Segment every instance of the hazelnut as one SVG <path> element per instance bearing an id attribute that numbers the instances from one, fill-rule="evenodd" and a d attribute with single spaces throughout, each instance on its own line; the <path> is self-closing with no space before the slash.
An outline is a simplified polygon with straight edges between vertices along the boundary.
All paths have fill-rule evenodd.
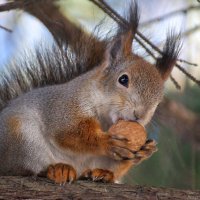
<path id="1" fill-rule="evenodd" d="M 109 130 L 108 129 L 109 134 L 114 135 L 118 138 L 121 139 L 119 138 L 123 139 L 123 138 L 128 140 L 128 141 L 131 145 L 131 149 L 134 151 L 138 151 L 145 143 L 147 139 L 147 134 L 143 126 L 136 122 L 133 122 L 121 120 L 115 124 L 111 126 Z"/>

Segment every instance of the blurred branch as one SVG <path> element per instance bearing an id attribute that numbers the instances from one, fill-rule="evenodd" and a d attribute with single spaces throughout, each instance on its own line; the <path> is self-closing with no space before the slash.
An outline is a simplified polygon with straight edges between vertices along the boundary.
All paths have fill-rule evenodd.
<path id="1" fill-rule="evenodd" d="M 26 7 L 24 10 L 39 19 L 48 29 L 52 34 L 54 38 L 58 45 L 62 47 L 67 44 L 76 55 L 77 57 L 81 55 L 82 56 L 84 55 L 84 61 L 82 57 L 81 62 L 83 64 L 84 62 L 84 69 L 81 69 L 81 73 L 89 70 L 100 63 L 105 51 L 106 45 L 104 41 L 99 39 L 91 34 L 89 34 L 82 29 L 82 28 L 71 22 L 68 18 L 64 16 L 62 12 L 60 11 L 59 6 L 54 3 L 56 0 L 44 0 Z M 84 47 L 87 46 L 87 49 Z M 81 74 L 76 74 L 79 75 Z"/>
<path id="2" fill-rule="evenodd" d="M 59 9 L 60 8 L 53 3 L 57 0 L 47 0 L 39 1 L 36 3 L 32 0 L 28 0 L 33 2 L 25 5 L 22 9 L 27 12 L 34 16 L 42 22 L 52 34 L 54 38 L 60 46 L 62 42 L 66 42 L 66 38 L 69 38 L 69 42 L 73 39 L 71 33 L 75 32 L 74 31 L 70 21 L 65 17 L 63 16 L 59 10 Z M 22 1 L 27 2 L 27 0 Z M 18 2 L 18 0 L 14 1 Z M 81 31 L 80 28 L 79 31 Z"/>
<path id="3" fill-rule="evenodd" d="M 150 20 L 142 23 L 141 24 L 140 26 L 144 27 L 145 26 L 152 25 L 150 24 L 160 22 L 162 21 L 174 16 L 174 15 L 181 14 L 185 14 L 185 15 L 190 11 L 196 10 L 200 10 L 200 5 L 196 6 L 192 5 L 194 6 L 189 6 L 185 8 L 171 12 L 164 15 Z"/>
<path id="4" fill-rule="evenodd" d="M 195 32 L 200 30 L 200 25 L 196 25 L 196 26 L 188 30 L 186 30 L 183 34 L 182 32 L 182 37 L 187 37 L 192 34 L 195 33 Z"/>
<path id="5" fill-rule="evenodd" d="M 182 63 L 183 63 L 194 66 L 195 67 L 199 66 L 198 65 L 198 64 L 190 62 L 185 60 L 179 59 L 178 61 Z"/>
<path id="6" fill-rule="evenodd" d="M 0 11 L 3 11 L 12 9 L 19 8 L 27 12 L 35 17 L 41 21 L 46 27 L 53 36 L 57 44 L 62 47 L 67 44 L 77 55 L 77 58 L 80 54 L 84 55 L 84 60 L 80 62 L 84 63 L 84 69 L 80 68 L 81 72 L 80 73 L 87 71 L 97 65 L 101 60 L 105 51 L 106 46 L 104 41 L 100 40 L 96 37 L 91 34 L 87 34 L 83 29 L 73 23 L 64 16 L 60 10 L 58 5 L 54 3 L 59 0 L 42 0 L 38 1 L 34 0 L 15 0 L 5 4 L 0 5 Z M 87 49 L 83 48 L 87 45 Z"/>
<path id="7" fill-rule="evenodd" d="M 172 75 L 170 75 L 170 79 L 173 83 L 176 88 L 176 89 L 180 90 L 181 88 L 180 84 L 178 83 Z"/>
<path id="8" fill-rule="evenodd" d="M 10 33 L 12 32 L 12 30 L 5 27 L 1 25 L 0 24 L 0 28 Z"/>
<path id="9" fill-rule="evenodd" d="M 160 123 L 167 127 L 169 127 L 183 138 L 185 139 L 189 139 L 196 147 L 200 149 L 200 116 L 191 111 L 184 106 L 182 104 L 169 99 L 165 98 L 163 102 L 159 105 L 158 109 L 156 112 Z"/>
<path id="10" fill-rule="evenodd" d="M 33 1 L 35 0 L 27 0 L 29 1 L 25 0 L 21 0 L 21 1 L 8 2 L 0 5 L 0 12 L 13 10 L 14 9 L 22 9 L 27 6 L 35 2 Z"/>

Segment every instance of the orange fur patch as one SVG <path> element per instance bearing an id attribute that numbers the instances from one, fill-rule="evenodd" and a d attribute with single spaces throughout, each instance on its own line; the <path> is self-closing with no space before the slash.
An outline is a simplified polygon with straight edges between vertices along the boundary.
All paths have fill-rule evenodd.
<path id="1" fill-rule="evenodd" d="M 67 182 L 71 183 L 72 182 L 76 180 L 76 175 L 77 177 L 75 169 L 71 166 L 66 164 L 59 163 L 55 165 L 50 165 L 47 170 L 47 178 L 49 178 L 51 180 L 55 181 L 55 183 L 64 184 Z"/>
<path id="2" fill-rule="evenodd" d="M 114 177 L 113 172 L 110 171 L 105 169 L 99 169 L 98 168 L 91 170 L 89 169 L 85 170 L 79 178 L 81 180 L 91 180 L 95 182 L 100 182 L 113 183 L 114 181 Z"/>
<path id="3" fill-rule="evenodd" d="M 55 136 L 55 140 L 59 146 L 63 147 L 61 148 L 69 149 L 75 152 L 79 152 L 84 153 L 86 152 L 96 154 L 100 154 L 104 153 L 105 149 L 104 143 L 106 146 L 107 142 L 106 144 L 107 135 L 102 132 L 100 125 L 97 120 L 90 118 L 80 122 L 77 127 L 76 126 L 74 130 L 71 130 L 67 129 L 59 131 Z"/>
<path id="4" fill-rule="evenodd" d="M 91 174 L 93 181 L 98 181 L 96 182 L 100 181 L 102 182 L 113 183 L 114 181 L 114 177 L 113 172 L 109 171 L 110 170 L 100 169 L 94 169 Z"/>
<path id="5" fill-rule="evenodd" d="M 125 175 L 128 171 L 133 165 L 133 162 L 131 160 L 128 160 L 124 161 L 119 161 L 119 163 L 114 171 L 114 179 L 117 180 L 118 180 Z"/>
<path id="6" fill-rule="evenodd" d="M 10 117 L 7 121 L 7 125 L 10 133 L 14 136 L 19 139 L 21 136 L 21 132 L 20 130 L 22 122 L 21 122 L 20 118 L 16 116 L 14 116 Z"/>

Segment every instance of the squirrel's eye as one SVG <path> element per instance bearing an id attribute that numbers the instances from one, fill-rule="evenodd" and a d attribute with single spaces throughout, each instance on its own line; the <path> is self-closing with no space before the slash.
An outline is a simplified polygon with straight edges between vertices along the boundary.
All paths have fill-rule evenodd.
<path id="1" fill-rule="evenodd" d="M 120 76 L 118 80 L 120 84 L 128 88 L 129 79 L 128 75 L 124 74 L 121 76 Z"/>

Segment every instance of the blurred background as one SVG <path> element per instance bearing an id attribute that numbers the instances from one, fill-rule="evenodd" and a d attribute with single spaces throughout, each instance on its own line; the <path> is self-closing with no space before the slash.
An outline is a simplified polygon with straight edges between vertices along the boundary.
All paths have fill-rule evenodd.
<path id="1" fill-rule="evenodd" d="M 152 122 L 148 127 L 149 137 L 156 139 L 158 143 L 158 147 L 159 151 L 153 155 L 150 159 L 133 168 L 123 181 L 130 184 L 136 184 L 154 186 L 171 187 L 189 189 L 200 189 L 200 87 L 191 81 L 181 72 L 176 67 L 172 74 L 180 85 L 182 90 L 177 90 L 173 83 L 169 80 L 166 85 L 165 94 L 166 98 L 164 102 L 158 110 Z M 141 14 L 140 19 L 141 24 L 139 28 L 141 32 L 151 40 L 156 45 L 161 48 L 169 30 L 174 30 L 177 34 L 181 31 L 183 47 L 181 53 L 180 58 L 197 64 L 198 66 L 189 65 L 185 63 L 180 63 L 184 68 L 198 79 L 200 78 L 200 3 L 196 0 L 175 0 L 171 1 L 165 0 L 150 0 L 138 0 Z M 19 57 L 23 57 L 23 51 L 31 51 L 36 46 L 42 43 L 47 45 L 53 42 L 53 38 L 46 28 L 35 18 L 23 11 L 17 10 L 18 11 L 0 12 L 0 64 L 1 70 L 14 58 Z M 63 13 L 74 22 L 81 25 L 84 29 L 90 32 L 103 20 L 99 34 L 103 37 L 109 32 L 114 32 L 116 25 L 108 16 L 88 0 L 60 0 L 58 3 Z M 108 4 L 123 16 L 130 3 L 129 0 L 105 0 Z M 135 52 L 141 55 L 151 62 L 152 60 L 136 42 L 133 46 Z M 0 4 L 5 3 L 5 0 L 0 0 Z"/>

